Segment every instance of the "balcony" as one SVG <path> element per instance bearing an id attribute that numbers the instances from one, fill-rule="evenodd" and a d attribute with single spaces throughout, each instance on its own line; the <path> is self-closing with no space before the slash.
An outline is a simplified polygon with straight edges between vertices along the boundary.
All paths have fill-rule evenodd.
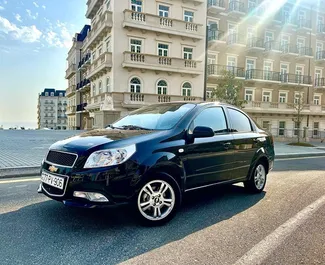
<path id="1" fill-rule="evenodd" d="M 280 12 L 281 13 L 278 13 L 274 18 L 274 20 L 277 24 L 281 24 L 283 27 L 283 25 L 290 26 L 294 28 L 295 28 L 299 25 L 297 25 L 297 20 L 296 20 L 291 16 L 287 16 Z"/>
<path id="2" fill-rule="evenodd" d="M 66 74 L 65 78 L 68 79 L 74 74 L 76 73 L 76 64 L 73 64 L 69 65 L 69 66 L 67 70 L 66 69 Z"/>
<path id="3" fill-rule="evenodd" d="M 264 112 L 271 113 L 286 113 L 291 114 L 295 113 L 294 104 L 290 103 L 269 102 L 254 101 L 250 101 L 244 106 L 245 111 L 257 113 L 266 113 Z"/>
<path id="4" fill-rule="evenodd" d="M 76 86 L 74 85 L 69 86 L 66 90 L 66 96 L 69 97 L 74 95 L 76 91 Z"/>
<path id="5" fill-rule="evenodd" d="M 91 60 L 91 54 L 89 53 L 87 53 L 82 59 L 79 63 L 78 66 L 78 70 L 82 70 L 86 69 L 89 64 L 90 64 Z"/>
<path id="6" fill-rule="evenodd" d="M 92 63 L 88 70 L 87 79 L 95 79 L 105 74 L 111 70 L 112 64 L 112 53 L 108 52 L 104 52 Z"/>
<path id="7" fill-rule="evenodd" d="M 303 19 L 298 19 L 297 24 L 298 27 L 297 31 L 300 32 L 305 33 L 309 33 L 312 29 L 312 24 L 311 20 Z"/>
<path id="8" fill-rule="evenodd" d="M 264 16 L 265 12 L 265 6 L 262 6 L 262 4 L 258 4 L 258 5 L 250 3 L 249 5 L 251 5 L 247 8 L 248 14 L 248 18 L 249 20 L 251 18 L 256 19 L 256 17 L 260 17 Z"/>
<path id="9" fill-rule="evenodd" d="M 77 105 L 76 112 L 81 112 L 86 111 L 85 107 L 87 107 L 87 103 L 84 103 Z"/>
<path id="10" fill-rule="evenodd" d="M 227 40 L 227 45 L 228 47 L 237 46 L 242 46 L 242 47 L 246 46 L 245 37 L 244 35 L 240 35 L 240 34 L 235 33 L 233 34 L 228 35 Z"/>
<path id="11" fill-rule="evenodd" d="M 113 16 L 111 11 L 105 10 L 106 11 L 99 12 L 96 16 L 92 21 L 92 28 L 90 32 L 88 34 L 83 46 L 83 50 L 93 49 L 95 47 L 99 44 L 102 40 L 111 30 L 113 25 L 112 16 Z"/>
<path id="12" fill-rule="evenodd" d="M 103 4 L 104 0 L 88 0 L 87 3 L 87 7 L 86 18 L 91 19 L 95 16 L 98 11 Z"/>
<path id="13" fill-rule="evenodd" d="M 215 14 L 225 11 L 225 5 L 224 0 L 209 0 L 208 3 L 208 12 L 211 13 Z"/>
<path id="14" fill-rule="evenodd" d="M 136 93 L 123 93 L 123 100 L 122 105 L 123 107 L 132 108 L 138 108 L 147 105 L 157 103 L 169 102 L 180 101 L 195 101 L 202 100 L 202 98 L 191 96 L 187 96 L 165 95 L 152 94 Z"/>
<path id="15" fill-rule="evenodd" d="M 271 40 L 272 41 L 267 41 L 264 43 L 265 51 L 265 52 L 270 53 L 268 52 L 282 53 L 282 49 L 281 46 L 282 46 L 280 42 L 278 42 Z"/>
<path id="16" fill-rule="evenodd" d="M 303 85 L 310 86 L 312 85 L 312 81 L 311 76 L 303 75 L 291 74 L 285 73 L 281 73 L 280 76 L 280 80 L 282 85 L 292 85 L 296 86 L 297 85 Z"/>
<path id="17" fill-rule="evenodd" d="M 134 28 L 142 30 L 142 32 L 149 31 L 164 33 L 169 35 L 173 35 L 195 39 L 204 39 L 205 31 L 202 24 L 197 24 L 175 19 L 170 18 L 166 17 L 161 17 L 156 15 L 144 13 L 135 12 L 131 10 L 124 10 L 124 18 L 123 27 L 130 29 Z"/>
<path id="18" fill-rule="evenodd" d="M 309 47 L 297 47 L 298 52 L 298 56 L 295 58 L 298 60 L 303 60 L 307 58 L 312 58 L 314 57 L 313 53 L 313 49 Z"/>
<path id="19" fill-rule="evenodd" d="M 46 101 L 45 100 L 44 105 L 48 107 L 49 106 L 53 106 L 56 104 L 52 101 Z"/>
<path id="20" fill-rule="evenodd" d="M 142 54 L 138 53 L 124 52 L 124 62 L 122 63 L 122 67 L 127 68 L 131 68 L 142 69 L 142 71 L 147 70 L 152 70 L 158 72 L 162 71 L 172 73 L 172 72 L 177 73 L 189 74 L 194 75 L 198 75 L 203 73 L 202 65 L 201 61 L 187 60 L 180 58 L 162 57 L 157 55 L 149 54 Z"/>
<path id="21" fill-rule="evenodd" d="M 228 11 L 228 15 L 238 17 L 244 16 L 246 12 L 245 6 L 244 3 L 243 3 L 239 1 L 231 1 L 229 2 Z"/>
<path id="22" fill-rule="evenodd" d="M 316 78 L 315 81 L 315 88 L 325 88 L 325 79 L 324 77 L 322 78 Z"/>
<path id="23" fill-rule="evenodd" d="M 85 79 L 81 81 L 81 82 L 77 84 L 77 90 L 79 90 L 79 91 L 85 88 L 90 88 L 90 81 L 89 79 Z"/>
<path id="24" fill-rule="evenodd" d="M 317 26 L 317 35 L 325 35 L 325 24 L 323 24 L 319 23 Z"/>
<path id="25" fill-rule="evenodd" d="M 247 51 L 261 51 L 265 49 L 264 42 L 264 40 L 259 38 L 254 37 L 252 38 L 248 38 L 247 41 L 246 45 Z"/>
<path id="26" fill-rule="evenodd" d="M 316 52 L 316 56 L 315 61 L 318 62 L 325 62 L 325 50 L 321 51 Z"/>
<path id="27" fill-rule="evenodd" d="M 246 71 L 246 75 L 245 76 L 246 80 L 256 81 L 260 81 L 268 83 L 271 82 L 280 82 L 280 77 L 281 73 L 279 72 L 270 71 L 266 70 L 251 69 Z"/>
<path id="28" fill-rule="evenodd" d="M 244 68 L 237 67 L 224 65 L 215 64 L 212 64 L 208 65 L 208 76 L 211 77 L 220 77 L 224 75 L 225 73 L 229 72 L 235 76 L 237 78 L 245 78 L 245 72 Z"/>
<path id="29" fill-rule="evenodd" d="M 208 34 L 208 39 L 210 44 L 215 44 L 224 43 L 226 42 L 225 33 L 226 32 L 218 30 L 216 31 L 209 31 Z"/>
<path id="30" fill-rule="evenodd" d="M 286 59 L 290 59 L 288 58 L 294 57 L 294 58 L 298 56 L 298 51 L 297 46 L 288 44 L 282 44 L 281 47 L 281 52 L 282 50 L 281 57 L 281 58 Z"/>
<path id="31" fill-rule="evenodd" d="M 75 114 L 76 110 L 76 106 L 69 106 L 68 108 L 67 106 L 66 115 L 70 115 Z"/>

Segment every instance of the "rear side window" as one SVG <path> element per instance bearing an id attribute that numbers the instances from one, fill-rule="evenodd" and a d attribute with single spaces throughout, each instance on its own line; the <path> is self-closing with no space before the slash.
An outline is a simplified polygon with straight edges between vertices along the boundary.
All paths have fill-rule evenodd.
<path id="1" fill-rule="evenodd" d="M 248 132 L 252 131 L 252 129 L 250 121 L 247 117 L 247 116 L 242 113 L 241 112 L 234 109 L 228 108 L 229 116 L 231 123 L 232 128 L 234 131 L 235 132 Z"/>
<path id="2" fill-rule="evenodd" d="M 215 133 L 219 133 L 227 131 L 227 126 L 225 117 L 223 109 L 220 107 L 211 107 L 213 108 L 208 108 L 202 111 L 193 121 L 191 125 L 191 130 L 195 130 L 193 129 L 198 126 L 202 126 L 209 127 L 213 129 Z"/>

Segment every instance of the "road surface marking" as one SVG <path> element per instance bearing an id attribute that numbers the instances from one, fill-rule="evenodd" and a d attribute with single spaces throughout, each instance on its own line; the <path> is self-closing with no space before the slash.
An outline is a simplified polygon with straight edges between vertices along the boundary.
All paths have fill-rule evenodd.
<path id="1" fill-rule="evenodd" d="M 278 247 L 284 242 L 287 237 L 291 235 L 294 231 L 316 212 L 319 208 L 325 205 L 325 195 L 324 195 L 298 213 L 293 217 L 283 224 L 262 240 L 258 243 L 250 250 L 238 260 L 234 265 L 245 265 L 260 264 Z"/>
<path id="2" fill-rule="evenodd" d="M 16 183 L 23 182 L 39 181 L 40 181 L 40 180 L 39 176 L 38 178 L 19 179 L 8 180 L 4 180 L 2 182 L 0 179 L 0 184 Z"/>
<path id="3" fill-rule="evenodd" d="M 280 161 L 295 160 L 310 159 L 324 158 L 325 156 L 323 155 L 321 155 L 319 156 L 302 157 L 288 158 L 276 158 L 275 161 Z"/>

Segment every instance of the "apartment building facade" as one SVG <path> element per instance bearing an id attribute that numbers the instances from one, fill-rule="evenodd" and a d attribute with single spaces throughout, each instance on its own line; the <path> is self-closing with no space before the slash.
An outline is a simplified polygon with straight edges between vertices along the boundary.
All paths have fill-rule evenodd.
<path id="1" fill-rule="evenodd" d="M 322 132 L 324 138 L 325 122 L 325 34 L 325 11 L 323 2 L 318 6 L 313 6 L 302 1 L 297 5 L 296 1 L 288 1 L 281 6 L 277 2 L 251 0 L 237 1 L 209 0 L 207 14 L 209 52 L 208 57 L 208 77 L 207 94 L 211 96 L 211 91 L 217 87 L 218 78 L 222 75 L 222 70 L 229 70 L 240 80 L 244 81 L 244 88 L 240 96 L 247 101 L 245 109 L 263 128 L 268 129 L 276 136 L 291 137 L 303 132 L 304 127 L 310 128 L 309 137 L 320 137 Z M 301 110 L 302 121 L 299 123 L 297 119 L 297 107 Z"/>
<path id="2" fill-rule="evenodd" d="M 38 114 L 38 129 L 42 129 L 46 128 L 56 130 L 67 130 L 67 118 L 66 114 L 67 106 L 66 90 L 57 90 L 50 88 L 45 88 L 44 91 L 39 94 L 38 99 L 38 106 L 37 110 Z"/>
<path id="3" fill-rule="evenodd" d="M 77 117 L 78 110 L 86 121 L 86 128 L 102 128 L 122 116 L 142 106 L 154 103 L 181 100 L 197 100 L 203 98 L 205 56 L 206 4 L 205 0 L 166 0 L 162 1 L 140 0 L 88 0 L 86 17 L 91 20 L 91 29 L 82 43 L 75 41 L 68 57 L 69 64 L 67 77 L 69 81 L 69 110 L 68 114 L 70 127 L 85 128 Z M 73 59 L 81 45 L 81 57 L 80 61 Z M 71 67 L 73 73 L 68 71 Z M 76 69 L 72 65 L 76 64 Z"/>

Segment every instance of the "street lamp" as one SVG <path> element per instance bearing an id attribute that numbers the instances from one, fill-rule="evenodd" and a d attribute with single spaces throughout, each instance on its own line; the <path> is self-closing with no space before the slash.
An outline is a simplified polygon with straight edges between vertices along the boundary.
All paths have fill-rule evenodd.
<path id="1" fill-rule="evenodd" d="M 204 78 L 204 91 L 203 100 L 206 101 L 207 83 L 207 77 L 208 59 L 208 49 L 209 35 L 209 31 L 212 33 L 211 36 L 214 37 L 217 35 L 218 27 L 218 25 L 216 24 L 212 24 L 209 26 L 208 24 L 206 27 L 206 32 L 205 49 L 205 61 Z"/>

